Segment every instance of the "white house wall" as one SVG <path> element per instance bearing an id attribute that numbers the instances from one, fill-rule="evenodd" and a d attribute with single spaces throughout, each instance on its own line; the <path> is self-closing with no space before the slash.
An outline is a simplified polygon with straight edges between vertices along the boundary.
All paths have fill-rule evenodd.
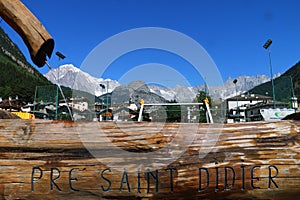
<path id="1" fill-rule="evenodd" d="M 248 104 L 252 105 L 256 104 L 260 102 L 263 102 L 263 100 L 251 100 L 253 101 L 247 100 L 249 101 L 238 101 L 238 107 L 243 106 Z M 237 107 L 237 101 L 228 101 L 228 110 L 230 110 Z"/>

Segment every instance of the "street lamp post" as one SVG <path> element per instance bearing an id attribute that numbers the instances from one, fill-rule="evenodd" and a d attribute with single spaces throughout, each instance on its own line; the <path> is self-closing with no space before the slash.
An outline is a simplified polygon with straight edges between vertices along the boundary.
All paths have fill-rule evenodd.
<path id="1" fill-rule="evenodd" d="M 235 84 L 236 98 L 236 105 L 237 103 L 236 107 L 237 111 L 236 109 L 236 115 L 237 117 L 239 115 L 238 102 L 237 88 L 236 86 L 237 80 L 238 79 L 234 79 L 233 82 Z"/>
<path id="2" fill-rule="evenodd" d="M 108 91 L 109 83 L 107 80 L 106 85 L 107 85 L 106 90 L 107 94 L 106 95 L 106 105 L 107 103 L 106 110 L 106 120 L 108 120 L 107 116 L 108 114 Z"/>
<path id="3" fill-rule="evenodd" d="M 56 107 L 55 118 L 57 121 L 58 117 L 58 109 L 59 105 L 58 100 L 58 87 L 57 85 L 56 92 Z M 57 50 L 56 55 L 57 55 L 59 59 L 58 62 L 61 60 L 65 59 L 67 57 L 60 52 L 58 51 Z M 57 84 L 59 84 L 59 67 L 58 65 L 57 74 L 58 72 L 57 77 Z"/>
<path id="4" fill-rule="evenodd" d="M 99 84 L 102 89 L 102 95 L 100 96 L 103 96 L 104 92 L 105 87 L 106 89 L 105 85 L 100 83 L 101 84 Z M 101 109 L 103 109 L 104 102 L 104 98 L 101 98 Z M 99 120 L 101 119 L 101 120 L 102 122 L 102 118 L 100 118 L 100 116 L 99 114 Z M 100 113 L 101 113 L 101 112 L 100 111 Z M 106 115 L 105 114 L 105 116 L 106 116 Z"/>
<path id="5" fill-rule="evenodd" d="M 106 85 L 106 86 L 104 84 L 100 84 L 101 89 L 102 87 L 102 92 L 103 94 L 103 90 L 106 88 L 106 109 L 105 120 L 109 119 L 108 118 L 107 114 L 108 116 L 108 84 L 109 84 L 107 80 Z"/>
<path id="6" fill-rule="evenodd" d="M 275 93 L 275 89 L 273 77 L 272 66 L 271 53 L 269 48 L 272 43 L 272 40 L 270 39 L 269 38 L 263 46 L 268 52 L 270 67 L 271 80 L 272 86 L 273 100 L 274 106 L 273 104 L 274 108 L 276 108 L 276 102 Z"/>

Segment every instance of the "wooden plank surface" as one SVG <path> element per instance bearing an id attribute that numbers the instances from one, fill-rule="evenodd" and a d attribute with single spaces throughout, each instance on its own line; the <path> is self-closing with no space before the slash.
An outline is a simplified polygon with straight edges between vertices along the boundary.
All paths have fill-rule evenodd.
<path id="1" fill-rule="evenodd" d="M 111 199 L 284 199 L 291 198 L 296 199 L 300 197 L 300 160 L 299 133 L 300 123 L 296 121 L 264 122 L 216 125 L 201 124 L 151 123 L 99 123 L 95 122 L 79 123 L 36 120 L 0 120 L 0 196 L 4 199 Z"/>

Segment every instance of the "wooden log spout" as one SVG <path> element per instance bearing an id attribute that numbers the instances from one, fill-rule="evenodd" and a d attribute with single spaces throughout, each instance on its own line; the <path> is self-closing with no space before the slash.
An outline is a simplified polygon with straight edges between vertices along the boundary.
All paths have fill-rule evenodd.
<path id="1" fill-rule="evenodd" d="M 41 23 L 27 8 L 25 5 L 18 0 L 0 0 L 0 16 L 20 35 L 27 47 L 30 53 L 33 63 L 40 67 L 44 65 L 46 61 L 46 55 L 50 58 L 53 51 L 54 45 L 54 41 L 43 25 Z"/>

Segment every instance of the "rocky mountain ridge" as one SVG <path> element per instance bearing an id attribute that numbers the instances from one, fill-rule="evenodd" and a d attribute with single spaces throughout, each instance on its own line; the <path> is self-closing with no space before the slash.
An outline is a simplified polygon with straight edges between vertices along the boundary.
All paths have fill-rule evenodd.
<path id="1" fill-rule="evenodd" d="M 44 76 L 50 81 L 55 84 L 58 82 L 59 84 L 73 89 L 77 89 L 83 91 L 88 92 L 97 96 L 99 96 L 108 92 L 111 93 L 114 89 L 120 85 L 117 81 L 109 79 L 97 78 L 93 77 L 87 73 L 83 71 L 71 64 L 66 64 L 51 70 Z M 102 87 L 99 85 L 102 84 Z"/>
<path id="2" fill-rule="evenodd" d="M 184 86 L 178 85 L 173 88 L 169 88 L 156 85 L 148 85 L 149 92 L 155 93 L 157 95 L 162 97 L 167 100 L 175 100 L 179 102 L 192 102 L 199 91 L 203 91 L 207 90 L 210 96 L 214 99 L 225 99 L 230 97 L 235 96 L 236 92 L 241 93 L 245 92 L 251 89 L 256 86 L 266 82 L 270 80 L 269 76 L 263 75 L 257 75 L 255 76 L 240 76 L 236 78 L 237 80 L 236 88 L 233 82 L 234 78 L 229 77 L 224 83 L 223 85 L 210 87 L 208 86 L 202 85 L 191 87 Z M 54 83 L 56 82 L 55 77 L 60 84 L 64 86 L 85 91 L 95 95 L 99 96 L 106 93 L 106 89 L 102 88 L 98 85 L 103 84 L 106 88 L 107 84 L 109 86 L 108 91 L 109 93 L 115 90 L 115 93 L 121 89 L 125 89 L 118 81 L 109 79 L 97 78 L 91 76 L 87 73 L 82 71 L 78 68 L 71 64 L 66 64 L 68 65 L 63 65 L 56 69 L 51 70 L 45 75 L 50 81 Z M 123 97 L 121 99 L 125 99 Z"/>

